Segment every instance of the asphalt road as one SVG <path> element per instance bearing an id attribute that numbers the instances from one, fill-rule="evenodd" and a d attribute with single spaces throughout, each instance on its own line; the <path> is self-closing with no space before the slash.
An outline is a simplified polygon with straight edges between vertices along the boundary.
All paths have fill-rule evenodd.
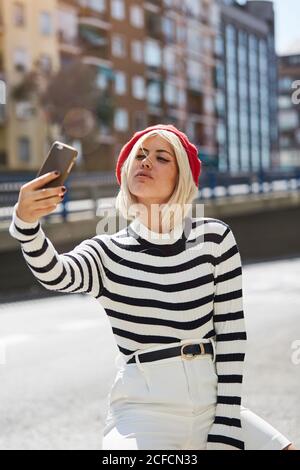
<path id="1" fill-rule="evenodd" d="M 96 300 L 82 295 L 68 294 L 58 297 L 53 294 L 50 298 L 20 302 L 0 303 L 0 449 L 101 449 L 101 431 L 106 408 L 106 398 L 116 371 L 114 362 L 117 352 L 109 322 L 104 311 Z M 300 448 L 300 267 L 300 258 L 248 265 L 243 267 L 244 306 L 248 336 L 248 344 L 245 371 L 243 404 L 264 418 L 293 441 Z"/>

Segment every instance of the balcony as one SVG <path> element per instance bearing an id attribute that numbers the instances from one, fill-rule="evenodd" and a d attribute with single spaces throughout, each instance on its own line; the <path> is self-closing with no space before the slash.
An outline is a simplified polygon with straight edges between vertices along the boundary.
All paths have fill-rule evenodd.
<path id="1" fill-rule="evenodd" d="M 92 56 L 108 60 L 110 56 L 109 37 L 108 32 L 95 25 L 89 24 L 79 24 L 79 45 L 81 49 L 82 54 L 86 56 Z"/>
<path id="2" fill-rule="evenodd" d="M 164 0 L 146 0 L 145 3 L 145 10 L 151 11 L 155 13 L 158 13 L 162 5 L 163 1 Z"/>
<path id="3" fill-rule="evenodd" d="M 202 92 L 189 89 L 187 91 L 187 109 L 189 113 L 197 114 L 200 115 L 204 114 L 204 97 Z"/>
<path id="4" fill-rule="evenodd" d="M 157 39 L 160 40 L 162 39 L 162 22 L 161 18 L 157 14 L 150 11 L 145 11 L 145 22 L 147 35 L 151 38 Z"/>
<path id="5" fill-rule="evenodd" d="M 62 53 L 78 55 L 81 51 L 81 47 L 80 46 L 78 37 L 69 37 L 63 32 L 65 31 L 58 31 L 59 48 Z"/>
<path id="6" fill-rule="evenodd" d="M 108 2 L 106 2 L 106 8 L 102 9 L 100 6 L 101 2 L 98 2 L 99 7 L 97 9 L 96 7 L 97 3 L 95 1 L 92 5 L 90 1 L 84 0 L 78 0 L 77 4 L 79 8 L 78 15 L 79 13 L 79 18 L 84 17 L 97 18 L 103 21 L 108 23 L 109 21 L 109 15 Z"/>

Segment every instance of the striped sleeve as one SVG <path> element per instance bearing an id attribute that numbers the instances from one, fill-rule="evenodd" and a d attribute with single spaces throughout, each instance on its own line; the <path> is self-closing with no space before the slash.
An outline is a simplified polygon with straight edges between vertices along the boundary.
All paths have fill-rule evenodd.
<path id="1" fill-rule="evenodd" d="M 240 413 L 242 391 L 243 371 L 247 336 L 245 326 L 243 307 L 242 284 L 242 269 L 240 253 L 234 236 L 228 224 L 218 247 L 218 255 L 216 260 L 215 273 L 214 320 L 214 326 L 216 334 L 216 370 L 218 378 L 217 395 L 217 401 L 214 421 L 209 431 L 207 441 L 207 450 L 244 450 L 244 441 Z"/>
<path id="2" fill-rule="evenodd" d="M 105 273 L 99 249 L 99 244 L 93 239 L 86 239 L 68 253 L 58 254 L 50 240 L 46 237 L 39 221 L 34 223 L 29 223 L 22 220 L 17 216 L 15 204 L 9 231 L 10 235 L 20 242 L 22 254 L 29 268 L 38 282 L 44 287 L 49 290 L 70 293 L 85 293 L 96 298 L 101 297 L 104 286 L 103 282 Z"/>

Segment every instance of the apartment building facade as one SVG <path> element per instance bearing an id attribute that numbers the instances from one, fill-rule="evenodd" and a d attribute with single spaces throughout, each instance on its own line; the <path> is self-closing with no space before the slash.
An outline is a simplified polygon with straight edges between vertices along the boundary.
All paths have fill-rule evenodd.
<path id="1" fill-rule="evenodd" d="M 88 170 L 113 170 L 120 149 L 136 130 L 158 123 L 172 123 L 185 131 L 198 147 L 200 154 L 215 155 L 217 151 L 216 133 L 214 71 L 215 63 L 214 48 L 218 14 L 217 2 L 213 0 L 150 0 L 146 1 L 106 0 L 20 0 L 1 3 L 1 14 L 4 19 L 1 40 L 1 49 L 5 59 L 3 69 L 7 82 L 12 83 L 19 78 L 14 63 L 17 56 L 27 70 L 41 55 L 43 66 L 55 71 L 79 59 L 97 69 L 97 83 L 104 95 L 112 98 L 113 108 L 113 119 L 111 124 L 94 120 L 93 137 L 86 135 L 82 153 L 81 168 Z M 47 127 L 42 111 L 38 109 L 35 117 L 20 118 L 12 111 L 15 104 L 7 105 L 6 114 L 9 118 L 2 127 L 1 142 L 1 165 L 6 168 L 17 169 L 36 169 L 44 158 Z"/>
<path id="2" fill-rule="evenodd" d="M 50 63 L 54 70 L 59 68 L 59 57 L 53 19 L 56 7 L 56 0 L 47 0 L 40 2 L 30 0 L 17 2 L 1 0 L 0 7 L 1 28 L 0 33 L 0 70 L 2 83 L 5 90 L 5 102 L 2 106 L 2 110 L 0 126 L 0 169 L 25 169 L 38 168 L 44 156 L 47 129 L 45 125 L 43 111 L 32 102 L 11 99 L 14 87 L 20 83 L 25 73 L 35 67 L 49 71 Z"/>

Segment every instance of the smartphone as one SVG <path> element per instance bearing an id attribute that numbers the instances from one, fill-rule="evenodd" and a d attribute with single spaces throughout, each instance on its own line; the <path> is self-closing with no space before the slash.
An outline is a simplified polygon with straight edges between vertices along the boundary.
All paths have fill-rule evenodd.
<path id="1" fill-rule="evenodd" d="M 58 141 L 55 141 L 52 145 L 46 158 L 37 174 L 37 177 L 47 173 L 55 171 L 59 171 L 60 175 L 56 178 L 45 185 L 44 188 L 57 187 L 63 185 L 69 174 L 73 166 L 78 155 L 78 152 L 75 148 Z"/>

